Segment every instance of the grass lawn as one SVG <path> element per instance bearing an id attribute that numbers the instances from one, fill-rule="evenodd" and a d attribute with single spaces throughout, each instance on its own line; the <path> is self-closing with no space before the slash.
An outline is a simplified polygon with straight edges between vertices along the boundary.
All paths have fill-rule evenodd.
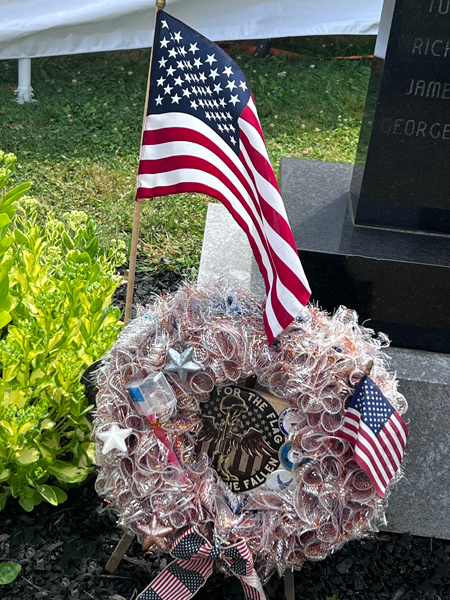
<path id="1" fill-rule="evenodd" d="M 43 211 L 59 214 L 72 209 L 85 210 L 97 221 L 103 241 L 113 238 L 131 239 L 133 203 L 150 50 L 138 50 L 43 58 L 32 60 L 32 81 L 36 102 L 19 105 L 14 101 L 13 91 L 17 84 L 17 61 L 0 61 L 0 148 L 18 155 L 17 182 L 29 180 L 33 181 L 32 194 L 42 202 Z M 255 97 L 270 157 L 277 175 L 281 156 L 350 163 L 354 161 L 370 68 L 370 59 L 349 60 L 335 57 L 360 55 L 364 57 L 373 52 L 374 37 L 349 36 L 338 38 L 334 37 L 288 38 L 272 41 L 272 47 L 299 54 L 295 57 L 271 55 L 259 60 L 243 49 L 251 41 L 232 45 L 227 49 L 246 74 Z M 138 268 L 145 271 L 172 270 L 185 275 L 195 275 L 199 261 L 207 205 L 211 198 L 198 194 L 183 194 L 143 202 Z"/>

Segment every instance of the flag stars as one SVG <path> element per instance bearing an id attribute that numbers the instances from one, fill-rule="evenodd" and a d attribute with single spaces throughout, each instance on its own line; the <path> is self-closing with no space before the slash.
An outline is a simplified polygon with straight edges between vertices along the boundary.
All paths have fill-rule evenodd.
<path id="1" fill-rule="evenodd" d="M 229 77 L 234 74 L 231 67 L 225 67 L 223 74 L 224 74 L 228 77 Z"/>
<path id="2" fill-rule="evenodd" d="M 218 70 L 219 69 L 213 69 L 215 70 L 211 70 L 209 76 L 210 77 L 215 81 L 215 78 L 218 77 L 219 77 Z"/>
<path id="3" fill-rule="evenodd" d="M 182 47 L 178 47 L 178 51 L 180 55 L 184 57 L 187 53 L 184 46 L 180 46 Z"/>
<path id="4" fill-rule="evenodd" d="M 219 93 L 224 90 L 223 89 L 220 84 L 220 83 L 214 85 L 214 92 L 219 94 Z"/>
<path id="5" fill-rule="evenodd" d="M 236 144 L 236 139 L 235 141 L 234 137 L 231 136 L 230 138 L 230 142 L 234 145 Z"/>
<path id="6" fill-rule="evenodd" d="M 192 109 L 197 110 L 198 106 L 196 101 L 194 100 L 190 102 L 191 108 L 194 108 Z"/>
<path id="7" fill-rule="evenodd" d="M 244 91 L 248 90 L 247 89 L 247 86 L 245 82 L 241 81 L 240 80 L 239 87 Z"/>
<path id="8" fill-rule="evenodd" d="M 229 80 L 227 86 L 226 84 L 226 88 L 230 90 L 231 93 L 233 90 L 233 89 L 237 88 L 237 87 L 234 80 Z"/>
<path id="9" fill-rule="evenodd" d="M 173 76 L 174 72 L 175 74 L 176 69 L 174 69 L 171 65 L 168 69 L 167 67 L 167 75 L 169 76 Z"/>
<path id="10" fill-rule="evenodd" d="M 174 85 L 182 86 L 183 85 L 183 81 L 181 77 L 180 76 L 174 79 Z"/>
<path id="11" fill-rule="evenodd" d="M 162 102 L 163 98 L 159 95 L 155 98 L 156 106 L 161 105 L 162 105 Z"/>
<path id="12" fill-rule="evenodd" d="M 181 32 L 176 32 L 178 33 L 175 33 L 174 37 L 177 43 L 178 43 L 183 39 L 181 35 Z"/>
<path id="13" fill-rule="evenodd" d="M 185 68 L 184 61 L 177 61 L 177 68 L 183 71 L 184 71 Z"/>
<path id="14" fill-rule="evenodd" d="M 166 94 L 170 94 L 173 88 L 174 87 L 172 87 L 168 84 L 164 89 L 164 93 Z"/>
<path id="15" fill-rule="evenodd" d="M 234 107 L 236 104 L 236 103 L 240 102 L 240 101 L 237 94 L 234 97 L 233 94 L 230 98 L 229 103 L 232 103 Z"/>
<path id="16" fill-rule="evenodd" d="M 204 83 L 206 81 L 206 77 L 202 71 L 198 76 L 202 83 Z"/>
<path id="17" fill-rule="evenodd" d="M 177 95 L 179 94 L 175 94 L 171 99 L 172 99 L 172 104 L 177 103 L 175 104 L 179 104 L 179 102 L 181 99 L 182 98 Z"/>
<path id="18" fill-rule="evenodd" d="M 173 49 L 169 50 L 169 54 L 168 52 L 169 57 L 174 58 L 176 58 L 177 52 L 175 48 L 171 48 Z"/>
<path id="19" fill-rule="evenodd" d="M 163 86 L 163 85 L 166 80 L 166 79 L 162 77 L 158 80 L 157 81 L 157 85 L 159 86 Z"/>
<path id="20" fill-rule="evenodd" d="M 195 57 L 195 54 L 198 50 L 199 52 L 198 48 L 197 43 L 193 43 L 195 44 L 190 44 L 189 52 L 190 51 Z"/>
<path id="21" fill-rule="evenodd" d="M 168 28 L 168 25 L 166 20 L 161 20 L 162 28 Z"/>
<path id="22" fill-rule="evenodd" d="M 188 99 L 192 93 L 188 88 L 185 88 L 183 91 L 183 96 L 186 96 Z"/>
<path id="23" fill-rule="evenodd" d="M 168 40 L 164 37 L 160 42 L 160 46 L 163 48 L 167 48 L 167 47 L 170 42 L 170 40 Z"/>
<path id="24" fill-rule="evenodd" d="M 160 68 L 166 67 L 165 66 L 167 62 L 167 59 L 163 58 L 162 57 L 160 61 L 159 59 L 159 64 Z"/>
<path id="25" fill-rule="evenodd" d="M 221 105 L 224 109 L 226 106 L 226 102 L 224 98 L 220 98 L 219 101 L 220 107 Z"/>
<path id="26" fill-rule="evenodd" d="M 215 54 L 211 54 L 213 55 L 207 55 L 207 58 L 205 62 L 209 63 L 209 64 L 211 67 L 214 62 L 217 62 L 217 59 L 215 59 Z"/>
<path id="27" fill-rule="evenodd" d="M 199 68 L 201 67 L 203 63 L 200 60 L 200 58 L 196 58 L 194 61 L 194 66 L 195 68 Z"/>

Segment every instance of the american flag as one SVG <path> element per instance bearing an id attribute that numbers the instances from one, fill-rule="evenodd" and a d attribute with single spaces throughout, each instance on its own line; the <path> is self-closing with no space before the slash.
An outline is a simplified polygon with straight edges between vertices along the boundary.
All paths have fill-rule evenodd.
<path id="1" fill-rule="evenodd" d="M 269 343 L 298 316 L 309 299 L 310 289 L 301 264 L 274 173 L 270 164 L 255 105 L 246 79 L 242 71 L 223 50 L 167 13 L 159 10 L 156 20 L 151 69 L 150 89 L 141 150 L 137 188 L 137 199 L 148 198 L 183 192 L 200 192 L 221 200 L 247 234 L 254 254 L 265 282 L 267 297 L 264 318 Z"/>
<path id="2" fill-rule="evenodd" d="M 172 546 L 171 553 L 175 560 L 166 567 L 137 598 L 137 600 L 190 600 L 205 583 L 214 570 L 214 562 L 218 560 L 240 580 L 247 600 L 266 600 L 262 585 L 255 570 L 252 555 L 244 539 L 240 538 L 236 543 L 223 547 L 213 547 L 208 540 L 197 532 L 195 527 L 191 527 L 180 536 Z"/>
<path id="3" fill-rule="evenodd" d="M 369 376 L 364 376 L 359 382 L 346 413 L 339 435 L 354 445 L 354 459 L 366 472 L 372 484 L 379 495 L 384 498 L 386 488 L 399 469 L 402 459 L 408 433 L 407 427 L 399 414 L 384 396 L 378 387 Z"/>

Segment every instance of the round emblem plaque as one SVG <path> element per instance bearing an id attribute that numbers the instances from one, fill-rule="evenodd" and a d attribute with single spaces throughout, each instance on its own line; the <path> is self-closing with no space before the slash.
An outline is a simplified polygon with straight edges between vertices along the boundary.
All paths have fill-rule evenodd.
<path id="1" fill-rule="evenodd" d="M 263 484 L 271 473 L 279 468 L 279 450 L 284 441 L 278 422 L 278 414 L 271 404 L 257 391 L 239 386 L 232 385 L 213 389 L 209 400 L 203 404 L 202 416 L 203 426 L 198 435 L 196 448 L 197 452 L 206 452 L 212 460 L 212 465 L 224 481 L 233 492 L 247 492 Z"/>

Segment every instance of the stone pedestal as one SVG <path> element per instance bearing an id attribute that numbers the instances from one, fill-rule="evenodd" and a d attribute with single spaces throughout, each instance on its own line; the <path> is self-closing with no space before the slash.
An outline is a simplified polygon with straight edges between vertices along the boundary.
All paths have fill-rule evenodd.
<path id="1" fill-rule="evenodd" d="M 312 296 L 325 310 L 332 311 L 341 303 L 356 310 L 367 326 L 387 333 L 395 346 L 450 354 L 450 237 L 353 226 L 348 207 L 348 198 L 353 166 L 349 165 L 284 158 L 281 162 L 281 191 L 301 260 L 313 292 Z"/>

